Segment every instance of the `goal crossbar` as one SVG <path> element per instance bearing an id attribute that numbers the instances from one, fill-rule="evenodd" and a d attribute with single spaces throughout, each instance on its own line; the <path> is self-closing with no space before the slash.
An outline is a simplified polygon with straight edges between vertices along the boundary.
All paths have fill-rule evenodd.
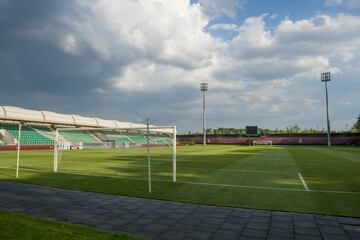
<path id="1" fill-rule="evenodd" d="M 119 127 L 111 128 L 92 128 L 88 127 L 80 128 L 58 128 L 55 130 L 62 131 L 77 131 L 82 130 L 87 131 L 93 131 L 100 130 L 98 131 L 105 130 L 142 130 L 146 131 L 147 129 L 146 125 L 145 127 L 137 127 L 123 128 Z M 176 126 L 149 126 L 149 129 L 152 130 L 171 129 L 176 129 Z"/>

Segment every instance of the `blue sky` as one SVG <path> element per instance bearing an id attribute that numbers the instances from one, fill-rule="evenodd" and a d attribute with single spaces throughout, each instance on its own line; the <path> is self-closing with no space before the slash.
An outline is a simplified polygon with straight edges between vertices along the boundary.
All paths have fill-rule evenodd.
<path id="1" fill-rule="evenodd" d="M 198 84 L 205 81 L 209 83 L 208 102 L 208 126 L 212 128 L 225 127 L 239 128 L 248 125 L 257 125 L 270 128 L 284 128 L 295 123 L 304 128 L 325 128 L 324 87 L 319 80 L 321 71 L 332 71 L 333 79 L 329 86 L 331 123 L 334 129 L 345 129 L 346 124 L 352 125 L 360 112 L 359 102 L 360 84 L 360 0 L 200 0 L 196 1 L 178 0 L 144 0 L 134 1 L 128 0 L 56 1 L 42 0 L 18 1 L 0 0 L 0 104 L 84 115 L 125 121 L 142 122 L 148 117 L 153 124 L 176 124 L 182 132 L 201 130 L 201 95 Z"/>
<path id="2" fill-rule="evenodd" d="M 349 8 L 344 5 L 326 5 L 324 0 L 303 0 L 299 1 L 279 0 L 264 1 L 262 0 L 249 0 L 245 1 L 244 0 L 242 5 L 236 9 L 236 14 L 235 18 L 227 17 L 220 18 L 214 22 L 221 21 L 226 21 L 235 23 L 240 24 L 248 17 L 260 15 L 266 13 L 272 15 L 274 14 L 278 16 L 278 19 L 282 19 L 286 17 L 289 17 L 294 20 L 300 20 L 305 18 L 309 18 L 315 15 L 320 12 L 320 13 L 333 15 L 339 13 L 345 12 L 353 14 L 359 14 L 359 8 Z M 194 4 L 198 1 L 193 1 Z"/>
<path id="3" fill-rule="evenodd" d="M 304 0 L 300 1 L 278 0 L 265 1 L 263 0 L 249 0 L 245 1 L 240 1 L 239 7 L 235 8 L 235 16 L 222 16 L 212 20 L 209 23 L 210 26 L 214 24 L 223 23 L 231 23 L 241 25 L 247 17 L 257 16 L 266 13 L 270 16 L 267 20 L 267 24 L 270 29 L 277 26 L 279 22 L 286 18 L 289 18 L 293 20 L 299 20 L 311 18 L 320 13 L 333 16 L 340 13 L 345 13 L 359 15 L 360 13 L 360 8 L 350 8 L 343 4 L 337 5 L 336 4 L 328 5 L 322 0 Z M 213 33 L 225 39 L 230 39 L 236 35 L 233 32 L 232 34 L 221 32 L 219 33 Z M 198 1 L 190 1 L 193 3 L 198 3 Z"/>

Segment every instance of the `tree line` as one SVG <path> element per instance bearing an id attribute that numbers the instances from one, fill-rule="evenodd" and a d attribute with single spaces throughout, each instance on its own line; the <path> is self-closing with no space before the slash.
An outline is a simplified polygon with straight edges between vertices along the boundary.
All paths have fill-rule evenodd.
<path id="1" fill-rule="evenodd" d="M 269 134 L 294 134 L 292 133 L 299 134 L 322 134 L 327 132 L 327 129 L 323 128 L 320 129 L 319 127 L 313 128 L 301 128 L 298 124 L 294 124 L 289 126 L 284 129 L 277 129 L 264 128 L 260 129 L 260 133 L 264 135 Z M 246 134 L 246 129 L 244 128 L 227 128 L 219 127 L 221 128 L 214 129 L 210 128 L 206 129 L 207 134 L 212 135 L 242 135 Z M 348 132 L 355 133 L 360 133 L 360 114 L 356 122 L 349 129 L 337 131 L 331 131 L 334 133 L 344 133 Z M 196 132 L 191 132 L 187 133 L 190 135 L 193 134 L 200 135 L 203 133 L 201 132 L 195 131 Z"/>

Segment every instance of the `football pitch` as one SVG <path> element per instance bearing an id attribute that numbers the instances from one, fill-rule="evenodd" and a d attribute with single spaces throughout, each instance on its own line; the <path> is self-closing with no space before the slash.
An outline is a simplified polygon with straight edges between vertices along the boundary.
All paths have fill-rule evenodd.
<path id="1" fill-rule="evenodd" d="M 261 209 L 325 214 L 360 217 L 360 148 L 344 147 L 306 146 L 255 146 L 213 145 L 205 146 L 197 145 L 177 148 L 177 183 L 172 183 L 172 150 L 168 148 L 151 148 L 152 186 L 152 193 L 148 194 L 147 175 L 147 160 L 145 148 L 100 150 L 81 150 L 63 151 L 59 167 L 59 173 L 53 173 L 53 151 L 21 151 L 19 180 L 15 178 L 16 151 L 6 151 L 0 152 L 0 180 L 17 181 L 68 189 L 80 190 L 187 202 Z"/>

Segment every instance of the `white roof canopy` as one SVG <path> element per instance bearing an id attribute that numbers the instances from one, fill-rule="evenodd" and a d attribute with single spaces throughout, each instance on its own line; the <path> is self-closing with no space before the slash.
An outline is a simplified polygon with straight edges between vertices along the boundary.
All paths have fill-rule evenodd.
<path id="1" fill-rule="evenodd" d="M 47 124 L 62 125 L 66 125 L 84 127 L 114 128 L 142 128 L 147 126 L 144 124 L 138 124 L 127 122 L 122 122 L 114 120 L 106 120 L 98 118 L 85 117 L 77 115 L 62 114 L 46 111 L 29 110 L 22 108 L 10 106 L 0 106 L 0 120 L 17 121 L 23 122 L 38 123 Z"/>

